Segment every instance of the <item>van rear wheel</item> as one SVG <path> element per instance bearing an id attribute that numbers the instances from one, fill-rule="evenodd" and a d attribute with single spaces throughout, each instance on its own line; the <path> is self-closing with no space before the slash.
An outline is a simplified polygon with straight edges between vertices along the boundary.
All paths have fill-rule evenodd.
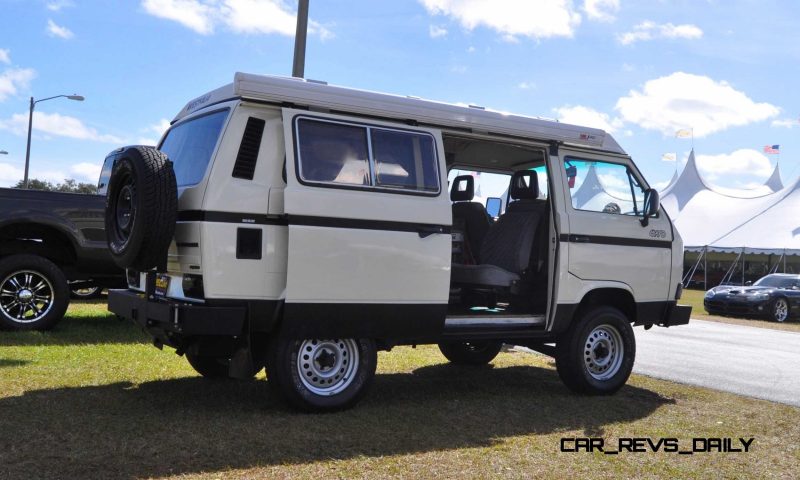
<path id="1" fill-rule="evenodd" d="M 574 392 L 592 395 L 607 395 L 615 393 L 625 384 L 631 373 L 635 357 L 635 337 L 629 321 L 621 311 L 612 307 L 596 307 L 587 311 L 577 319 L 556 345 L 556 365 L 559 376 L 566 386 Z"/>
<path id="2" fill-rule="evenodd" d="M 488 340 L 486 341 L 452 342 L 446 343 L 439 343 L 438 346 L 442 354 L 452 363 L 462 365 L 471 365 L 476 366 L 488 364 L 495 358 L 502 348 L 503 344 L 501 341 Z"/>
<path id="3" fill-rule="evenodd" d="M 374 341 L 367 339 L 291 339 L 278 336 L 271 341 L 267 363 L 268 381 L 292 407 L 308 412 L 323 412 L 340 410 L 352 407 L 362 398 L 374 378 L 377 362 L 377 353 Z"/>

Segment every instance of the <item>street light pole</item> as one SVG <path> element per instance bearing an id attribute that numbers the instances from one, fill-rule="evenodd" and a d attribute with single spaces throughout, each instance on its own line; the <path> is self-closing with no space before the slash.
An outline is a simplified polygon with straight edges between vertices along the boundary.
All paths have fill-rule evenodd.
<path id="1" fill-rule="evenodd" d="M 292 75 L 293 77 L 304 78 L 304 70 L 307 32 L 309 4 L 309 0 L 299 0 L 298 7 L 296 30 Z"/>
<path id="2" fill-rule="evenodd" d="M 80 95 L 74 94 L 72 95 L 59 95 L 45 98 L 39 100 L 35 100 L 34 97 L 30 97 L 29 116 L 29 121 L 27 139 L 26 156 L 25 163 L 23 187 L 24 189 L 28 189 L 29 183 L 29 168 L 31 143 L 32 127 L 32 119 L 35 106 L 38 103 L 49 100 L 63 97 L 71 100 L 80 101 L 84 101 L 85 98 Z"/>

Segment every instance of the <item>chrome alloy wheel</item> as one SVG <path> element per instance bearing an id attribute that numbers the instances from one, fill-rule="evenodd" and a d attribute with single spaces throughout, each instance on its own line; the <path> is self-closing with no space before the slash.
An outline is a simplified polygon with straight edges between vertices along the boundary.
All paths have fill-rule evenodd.
<path id="1" fill-rule="evenodd" d="M 775 302 L 773 309 L 773 319 L 778 322 L 784 322 L 788 317 L 789 313 L 789 309 L 787 301 L 783 298 L 778 298 Z"/>
<path id="2" fill-rule="evenodd" d="M 584 360 L 585 366 L 589 374 L 596 380 L 602 381 L 613 377 L 619 370 L 622 364 L 624 353 L 624 347 L 621 334 L 616 328 L 607 324 L 597 326 L 591 331 L 586 340 L 584 347 Z"/>
<path id="3" fill-rule="evenodd" d="M 296 361 L 298 374 L 304 386 L 316 395 L 327 396 L 338 394 L 350 385 L 357 372 L 359 360 L 358 346 L 355 339 L 329 339 L 323 340 L 309 339 L 302 342 L 298 351 Z"/>
<path id="4" fill-rule="evenodd" d="M 8 275 L 0 284 L 0 310 L 6 317 L 15 322 L 22 323 L 31 323 L 42 319 L 51 309 L 54 297 L 53 286 L 47 278 L 37 272 L 29 270 L 21 270 Z"/>

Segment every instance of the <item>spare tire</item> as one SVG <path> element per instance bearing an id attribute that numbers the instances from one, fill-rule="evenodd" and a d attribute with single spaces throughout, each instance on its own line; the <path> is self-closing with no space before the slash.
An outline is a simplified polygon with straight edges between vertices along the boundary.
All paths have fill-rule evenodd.
<path id="1" fill-rule="evenodd" d="M 152 147 L 132 146 L 119 153 L 113 166 L 108 185 L 105 213 L 105 226 L 108 245 L 113 259 L 119 267 L 146 270 L 161 266 L 165 263 L 168 249 L 174 235 L 177 212 L 177 185 L 172 163 L 165 154 Z"/>

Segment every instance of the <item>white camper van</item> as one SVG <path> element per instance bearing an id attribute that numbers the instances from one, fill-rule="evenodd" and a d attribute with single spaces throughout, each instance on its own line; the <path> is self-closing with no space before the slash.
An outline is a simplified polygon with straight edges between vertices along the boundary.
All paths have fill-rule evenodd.
<path id="1" fill-rule="evenodd" d="M 682 240 L 637 167 L 610 135 L 600 130 L 469 107 L 332 86 L 316 81 L 237 73 L 232 83 L 190 101 L 176 117 L 157 148 L 134 146 L 113 151 L 106 159 L 99 188 L 107 195 L 106 222 L 109 247 L 118 263 L 127 269 L 128 289 L 111 291 L 108 309 L 143 326 L 158 347 L 172 346 L 203 376 L 249 378 L 266 366 L 268 379 L 294 407 L 307 410 L 333 410 L 352 406 L 365 392 L 376 370 L 376 351 L 399 345 L 437 343 L 447 360 L 463 364 L 488 364 L 505 344 L 520 345 L 554 356 L 560 377 L 571 390 L 587 394 L 610 394 L 624 386 L 636 356 L 632 326 L 671 326 L 689 323 L 690 307 L 681 306 Z M 481 182 L 484 190 L 495 188 L 490 214 L 473 198 Z"/>

